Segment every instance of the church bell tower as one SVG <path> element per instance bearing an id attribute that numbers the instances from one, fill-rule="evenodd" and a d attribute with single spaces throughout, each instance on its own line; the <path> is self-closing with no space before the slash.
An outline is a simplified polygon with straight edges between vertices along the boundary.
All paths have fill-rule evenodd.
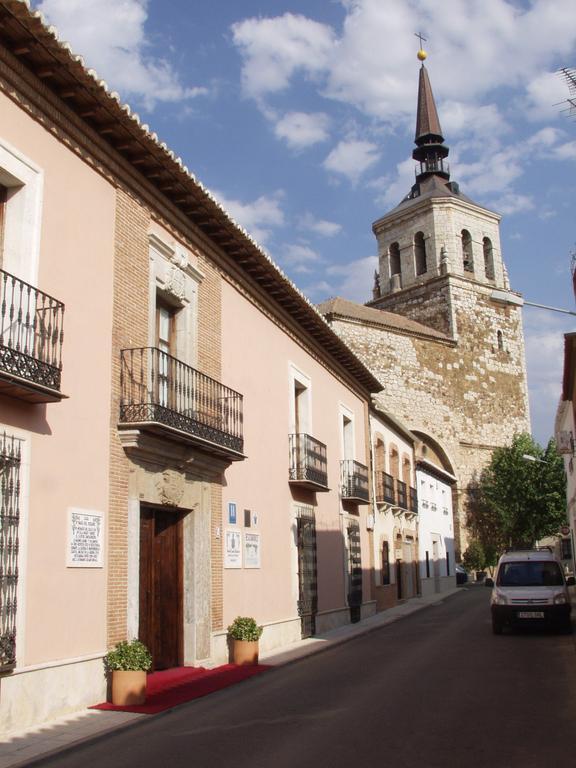
<path id="1" fill-rule="evenodd" d="M 346 340 L 373 368 L 384 386 L 377 399 L 382 407 L 402 419 L 414 433 L 440 447 L 447 460 L 446 467 L 455 477 L 454 497 L 456 550 L 464 553 L 469 539 L 466 514 L 468 492 L 497 447 L 509 444 L 515 433 L 530 430 L 520 295 L 511 290 L 501 252 L 499 225 L 501 216 L 469 199 L 451 177 L 446 146 L 424 58 L 425 51 L 419 51 L 420 66 L 414 156 L 416 165 L 414 184 L 402 202 L 372 225 L 378 244 L 378 265 L 370 308 L 384 311 L 381 325 L 392 328 L 396 314 L 417 322 L 419 326 L 398 322 L 396 332 L 367 328 L 361 345 L 357 328 Z"/>
<path id="2" fill-rule="evenodd" d="M 463 298 L 466 293 L 474 304 L 479 300 L 497 314 L 499 310 L 490 300 L 491 293 L 510 290 L 501 254 L 498 214 L 475 203 L 462 192 L 457 182 L 450 180 L 450 169 L 447 160 L 449 149 L 445 143 L 427 70 L 424 64 L 425 52 L 419 51 L 420 65 L 415 143 L 412 155 L 416 162 L 414 186 L 398 206 L 375 222 L 373 228 L 378 244 L 379 265 L 370 306 L 400 313 L 455 338 L 462 333 L 461 310 L 457 296 Z"/>

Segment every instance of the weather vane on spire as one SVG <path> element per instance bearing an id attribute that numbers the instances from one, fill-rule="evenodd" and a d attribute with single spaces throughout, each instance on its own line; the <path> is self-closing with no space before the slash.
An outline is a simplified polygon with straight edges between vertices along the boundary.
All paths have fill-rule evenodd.
<path id="1" fill-rule="evenodd" d="M 427 39 L 420 33 L 415 33 L 415 36 L 419 38 L 420 42 L 420 48 L 417 54 L 417 58 L 423 63 L 426 58 L 427 58 L 427 54 L 422 45 L 423 42 L 427 42 Z"/>

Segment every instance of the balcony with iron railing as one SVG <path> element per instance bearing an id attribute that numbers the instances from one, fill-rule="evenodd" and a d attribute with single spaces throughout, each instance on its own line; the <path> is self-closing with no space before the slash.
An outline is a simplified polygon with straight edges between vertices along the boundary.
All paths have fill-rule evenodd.
<path id="1" fill-rule="evenodd" d="M 316 491 L 328 491 L 327 474 L 327 450 L 325 445 L 307 434 L 289 434 L 289 483 L 309 488 Z"/>
<path id="2" fill-rule="evenodd" d="M 417 490 L 413 487 L 409 487 L 409 511 L 414 514 L 418 514 L 418 503 Z"/>
<path id="3" fill-rule="evenodd" d="M 341 460 L 341 485 L 342 499 L 345 500 L 363 504 L 369 502 L 368 469 L 365 465 L 353 460 Z"/>
<path id="4" fill-rule="evenodd" d="M 233 461 L 243 459 L 243 396 L 158 348 L 148 347 L 121 350 L 121 396 L 119 428 L 137 428 L 193 445 Z"/>
<path id="5" fill-rule="evenodd" d="M 64 304 L 0 268 L 0 393 L 33 403 L 57 402 L 65 397 L 60 391 L 61 382 Z"/>
<path id="6" fill-rule="evenodd" d="M 376 471 L 375 476 L 375 486 L 376 502 L 382 504 L 384 503 L 392 505 L 396 504 L 396 499 L 394 477 L 383 471 Z"/>

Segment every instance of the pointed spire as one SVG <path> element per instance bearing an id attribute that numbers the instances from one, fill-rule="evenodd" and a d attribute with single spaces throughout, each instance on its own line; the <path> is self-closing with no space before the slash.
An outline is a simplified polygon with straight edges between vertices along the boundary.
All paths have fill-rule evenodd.
<path id="1" fill-rule="evenodd" d="M 449 181 L 449 171 L 448 164 L 443 162 L 449 153 L 449 148 L 445 145 L 434 98 L 428 74 L 423 62 L 427 56 L 426 51 L 419 49 L 417 56 L 421 63 L 419 79 L 417 115 L 415 140 L 416 146 L 411 156 L 420 163 L 419 173 L 417 170 L 416 182 L 420 183 L 430 176 L 437 176 Z"/>
<path id="2" fill-rule="evenodd" d="M 422 62 L 419 79 L 417 116 L 415 142 L 418 144 L 418 140 L 430 136 L 436 137 L 442 142 L 443 138 L 434 98 L 427 71 Z"/>

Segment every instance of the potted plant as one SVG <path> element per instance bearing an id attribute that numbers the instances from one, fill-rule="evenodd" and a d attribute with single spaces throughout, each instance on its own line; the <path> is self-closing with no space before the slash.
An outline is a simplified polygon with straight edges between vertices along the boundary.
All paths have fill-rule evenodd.
<path id="1" fill-rule="evenodd" d="M 152 664 L 152 657 L 147 647 L 136 638 L 129 642 L 123 641 L 118 643 L 115 647 L 107 653 L 104 659 L 106 668 L 112 674 L 112 703 L 119 706 L 144 704 L 146 697 L 146 675 Z"/>
<path id="2" fill-rule="evenodd" d="M 258 626 L 254 618 L 237 616 L 228 628 L 228 634 L 233 642 L 233 663 L 238 665 L 257 664 L 259 656 L 259 640 L 263 631 L 263 626 Z"/>

